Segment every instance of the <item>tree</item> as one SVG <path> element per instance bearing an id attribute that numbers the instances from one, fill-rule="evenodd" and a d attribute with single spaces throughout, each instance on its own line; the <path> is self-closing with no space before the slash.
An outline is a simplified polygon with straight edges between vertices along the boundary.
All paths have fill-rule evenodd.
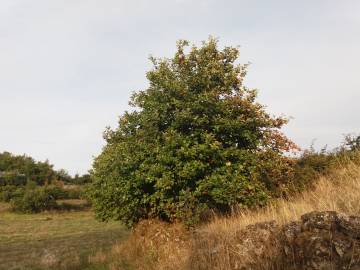
<path id="1" fill-rule="evenodd" d="M 236 64 L 239 53 L 238 48 L 229 47 L 219 50 L 216 39 L 211 38 L 200 47 L 192 46 L 190 49 L 188 41 L 178 41 L 176 54 L 170 59 L 150 58 L 154 66 L 147 74 L 150 86 L 145 90 L 133 94 L 130 104 L 135 110 L 122 114 L 118 127 L 114 130 L 108 128 L 103 134 L 107 143 L 102 152 L 94 161 L 90 194 L 98 217 L 103 220 L 114 219 L 121 220 L 130 226 L 141 219 L 155 217 L 169 221 L 180 220 L 188 222 L 197 222 L 203 213 L 209 209 L 223 212 L 228 211 L 235 205 L 245 206 L 262 205 L 273 192 L 282 185 L 284 172 L 290 171 L 288 161 L 282 154 L 296 146 L 280 132 L 280 128 L 288 121 L 284 117 L 271 117 L 256 100 L 257 91 L 243 86 L 247 65 Z"/>
<path id="2" fill-rule="evenodd" d="M 39 185 L 43 185 L 47 182 L 49 183 L 57 178 L 57 174 L 54 170 L 52 165 L 47 161 L 44 162 L 36 161 L 31 157 L 24 155 L 14 155 L 8 152 L 0 153 L 0 179 L 2 175 L 7 175 L 10 181 L 7 181 L 7 185 L 24 185 L 28 181 L 34 181 Z M 21 181 L 18 180 L 21 179 Z"/>

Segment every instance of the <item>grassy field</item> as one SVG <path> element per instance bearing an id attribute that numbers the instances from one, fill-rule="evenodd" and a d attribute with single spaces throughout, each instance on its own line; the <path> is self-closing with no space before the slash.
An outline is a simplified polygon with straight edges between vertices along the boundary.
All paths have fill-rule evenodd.
<path id="1" fill-rule="evenodd" d="M 94 254 L 100 250 L 105 250 L 114 244 L 125 239 L 128 233 L 126 229 L 117 222 L 103 223 L 96 221 L 91 211 L 58 212 L 34 214 L 19 214 L 10 212 L 7 204 L 0 204 L 0 270 L 23 269 L 98 269 L 88 265 L 88 259 L 90 255 Z"/>

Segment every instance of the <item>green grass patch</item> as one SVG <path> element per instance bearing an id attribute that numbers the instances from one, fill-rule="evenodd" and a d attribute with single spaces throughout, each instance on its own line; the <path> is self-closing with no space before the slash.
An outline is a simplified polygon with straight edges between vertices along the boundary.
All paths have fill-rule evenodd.
<path id="1" fill-rule="evenodd" d="M 14 269 L 85 269 L 88 267 L 88 256 L 95 253 L 100 250 L 105 250 L 109 248 L 117 241 L 121 241 L 127 237 L 128 231 L 117 222 L 112 222 L 104 223 L 97 221 L 91 211 L 56 212 L 33 214 L 19 214 L 6 211 L 0 211 L 0 269 L 8 270 Z"/>

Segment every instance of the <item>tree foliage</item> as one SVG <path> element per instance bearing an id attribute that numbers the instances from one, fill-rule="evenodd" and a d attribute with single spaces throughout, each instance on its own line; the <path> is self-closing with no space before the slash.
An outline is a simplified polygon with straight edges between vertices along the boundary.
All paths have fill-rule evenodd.
<path id="1" fill-rule="evenodd" d="M 240 49 L 232 47 L 218 48 L 217 40 L 211 38 L 199 47 L 194 46 L 190 47 L 188 41 L 178 41 L 176 54 L 170 59 L 151 58 L 154 68 L 147 73 L 149 87 L 132 95 L 130 103 L 135 110 L 123 114 L 116 129 L 107 129 L 103 135 L 107 143 L 102 152 L 94 161 L 93 170 L 93 182 L 90 193 L 98 217 L 104 220 L 117 219 L 131 225 L 144 218 L 157 217 L 168 221 L 181 220 L 188 222 L 196 222 L 206 210 L 227 211 L 234 205 L 251 206 L 264 204 L 269 196 L 284 184 L 286 173 L 290 172 L 289 159 L 283 156 L 284 152 L 294 149 L 295 145 L 280 132 L 280 128 L 287 123 L 287 119 L 280 117 L 273 117 L 267 113 L 262 105 L 256 102 L 257 92 L 244 86 L 243 82 L 248 65 L 237 64 Z"/>
<path id="2" fill-rule="evenodd" d="M 5 185 L 24 185 L 28 181 L 32 181 L 39 185 L 43 185 L 47 182 L 50 182 L 57 179 L 57 172 L 53 169 L 53 165 L 52 165 L 47 161 L 43 162 L 37 161 L 30 157 L 25 155 L 14 155 L 8 152 L 0 153 L 0 186 Z"/>
<path id="3" fill-rule="evenodd" d="M 55 181 L 60 181 L 67 184 L 83 185 L 90 183 L 90 174 L 85 174 L 81 175 L 77 174 L 74 176 L 69 175 L 69 173 L 63 169 L 55 170 L 53 165 L 47 161 L 43 162 L 34 160 L 32 157 L 24 155 L 15 155 L 8 152 L 0 153 L 0 187 L 10 185 L 21 186 L 25 185 L 29 181 L 35 182 L 36 184 L 40 186 L 51 183 Z"/>
<path id="4" fill-rule="evenodd" d="M 50 189 L 44 186 L 40 187 L 36 186 L 31 188 L 26 188 L 21 192 L 17 190 L 20 194 L 12 199 L 11 203 L 13 210 L 18 211 L 24 213 L 36 213 L 47 210 L 56 209 L 58 206 L 56 202 L 56 197 L 54 197 Z"/>

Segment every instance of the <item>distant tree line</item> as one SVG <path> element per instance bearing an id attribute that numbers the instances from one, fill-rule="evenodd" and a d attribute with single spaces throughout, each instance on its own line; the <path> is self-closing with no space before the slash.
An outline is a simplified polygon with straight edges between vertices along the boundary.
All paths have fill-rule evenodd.
<path id="1" fill-rule="evenodd" d="M 4 152 L 0 154 L 0 201 L 11 203 L 14 210 L 29 213 L 60 208 L 56 200 L 71 199 L 79 199 L 84 197 L 84 185 L 90 183 L 90 174 L 70 176 L 65 170 L 55 170 L 53 165 L 48 162 L 35 161 L 33 158 L 25 155 L 15 155 L 8 152 Z M 67 188 L 66 186 L 72 187 Z"/>
<path id="2" fill-rule="evenodd" d="M 24 155 L 15 155 L 8 152 L 0 153 L 0 186 L 9 185 L 25 185 L 29 181 L 33 182 L 40 186 L 51 183 L 55 181 L 61 181 L 67 184 L 79 184 L 77 185 L 85 184 L 90 182 L 90 175 L 88 174 L 81 175 L 77 174 L 73 177 L 68 174 L 65 170 L 61 169 L 57 171 L 53 168 L 54 166 L 47 161 L 44 162 L 40 161 L 36 161 L 31 157 Z"/>
<path id="3" fill-rule="evenodd" d="M 8 152 L 0 153 L 0 185 L 24 185 L 28 181 L 32 181 L 39 185 L 44 185 L 46 182 L 49 183 L 58 178 L 57 172 L 53 168 L 53 167 L 48 161 L 42 162 L 37 162 L 32 158 L 25 155 L 14 155 Z"/>

